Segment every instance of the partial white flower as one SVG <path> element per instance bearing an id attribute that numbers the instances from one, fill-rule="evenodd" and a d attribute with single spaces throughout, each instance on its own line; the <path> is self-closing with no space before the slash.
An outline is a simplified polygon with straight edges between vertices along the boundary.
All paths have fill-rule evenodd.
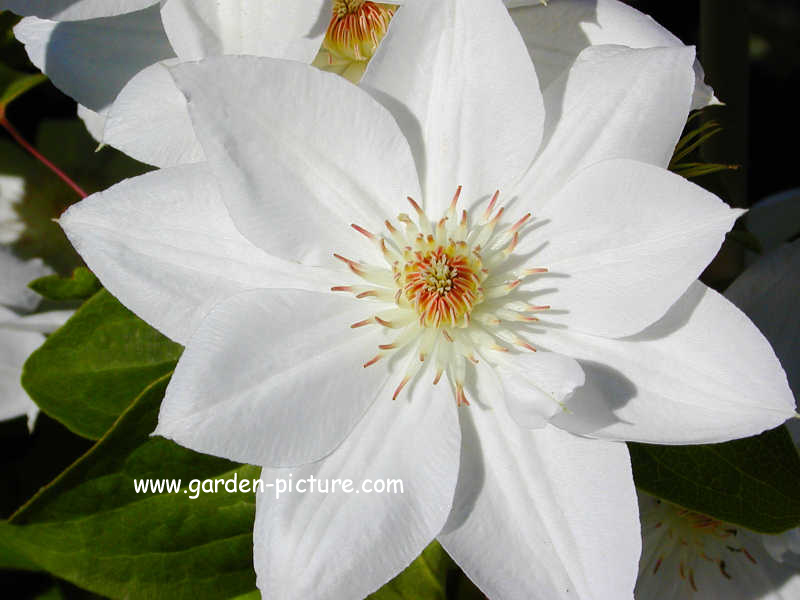
<path id="1" fill-rule="evenodd" d="M 693 598 L 760 600 L 794 599 L 800 595 L 800 529 L 793 529 L 779 535 L 758 534 L 743 528 L 683 509 L 640 492 L 639 497 L 644 547 L 637 586 L 637 597 L 643 600 L 659 600 Z M 783 246 L 765 255 L 738 277 L 724 295 L 748 315 L 770 342 L 787 373 L 790 385 L 796 394 L 800 387 L 800 333 L 796 316 L 797 300 L 800 296 L 800 241 Z M 797 433 L 797 418 L 786 423 Z"/>
<path id="2" fill-rule="evenodd" d="M 57 22 L 64 17 L 54 10 L 48 20 L 26 18 L 14 29 L 18 38 L 24 42 L 32 61 L 51 77 L 52 81 L 81 104 L 79 112 L 96 138 L 146 163 L 161 167 L 204 160 L 202 149 L 193 132 L 182 93 L 178 91 L 164 66 L 176 60 L 185 61 L 226 54 L 241 54 L 282 58 L 311 63 L 323 45 L 315 63 L 357 81 L 386 31 L 398 0 L 381 3 L 359 0 L 307 0 L 290 3 L 265 2 L 261 0 L 166 0 L 159 4 L 131 0 L 112 3 L 115 8 L 86 0 L 82 9 L 67 16 L 85 21 Z M 637 48 L 660 47 L 683 47 L 680 41 L 653 20 L 618 0 L 556 0 L 543 7 L 539 0 L 505 0 L 535 63 L 542 90 L 568 70 L 583 49 L 600 44 L 617 44 Z M 711 89 L 703 83 L 702 67 L 695 60 L 696 77 L 693 108 L 715 101 Z"/>
<path id="3" fill-rule="evenodd" d="M 16 35 L 24 44 L 32 62 L 50 77 L 54 84 L 78 101 L 80 114 L 95 137 L 147 163 L 159 166 L 201 160 L 202 154 L 193 135 L 183 99 L 161 65 L 166 60 L 186 61 L 220 54 L 248 54 L 291 59 L 311 63 L 318 50 L 326 28 L 320 22 L 327 6 L 326 0 L 280 3 L 257 0 L 165 0 L 161 3 L 143 0 L 86 0 L 77 3 L 73 2 L 52 3 L 9 7 L 21 14 L 36 15 L 22 20 L 14 29 Z M 110 108 L 119 95 L 118 108 L 112 113 Z"/>
<path id="4" fill-rule="evenodd" d="M 628 46 L 632 48 L 683 47 L 683 42 L 649 16 L 618 0 L 552 0 L 546 3 L 539 0 L 504 0 L 520 31 L 536 67 L 542 89 L 544 89 L 569 67 L 583 50 L 590 46 L 609 44 Z M 705 75 L 699 61 L 695 59 L 693 66 L 696 78 L 691 107 L 695 109 L 719 103 L 712 90 L 705 82 Z"/>
<path id="5" fill-rule="evenodd" d="M 17 241 L 25 228 L 25 223 L 20 219 L 15 206 L 24 198 L 25 192 L 25 181 L 23 177 L 8 175 L 0 175 L 0 244 L 5 245 L 11 244 Z"/>
<path id="6" fill-rule="evenodd" d="M 759 534 L 742 527 L 714 519 L 655 498 L 639 491 L 639 501 L 642 524 L 643 549 L 636 589 L 636 598 L 642 600 L 684 600 L 688 598 L 715 600 L 793 600 L 800 596 L 800 573 L 795 566 L 781 563 L 775 553 L 800 552 L 800 540 L 797 529 L 778 535 Z"/>
<path id="7" fill-rule="evenodd" d="M 29 428 L 32 428 L 38 409 L 21 386 L 20 381 L 22 366 L 29 355 L 40 346 L 44 339 L 44 334 L 54 331 L 68 318 L 71 312 L 57 311 L 24 316 L 25 313 L 35 309 L 39 301 L 38 295 L 27 287 L 28 282 L 51 272 L 39 259 L 20 261 L 5 248 L 0 247 L 0 337 L 0 421 L 27 414 Z"/>
<path id="8" fill-rule="evenodd" d="M 213 58 L 169 70 L 184 96 L 207 162 L 164 169 L 117 185 L 70 208 L 60 221 L 74 245 L 111 292 L 143 318 L 187 347 L 163 401 L 157 432 L 193 449 L 266 466 L 264 478 L 292 472 L 298 477 L 401 478 L 407 494 L 259 496 L 255 534 L 257 582 L 266 595 L 283 598 L 360 598 L 373 591 L 406 566 L 435 537 L 490 598 L 631 598 L 641 542 L 626 439 L 663 443 L 719 441 L 760 432 L 792 416 L 794 402 L 773 351 L 752 324 L 726 300 L 696 281 L 740 212 L 665 169 L 691 106 L 694 52 L 687 48 L 590 47 L 543 93 L 519 32 L 499 0 L 415 0 L 399 9 L 359 88 L 301 63 L 250 57 Z"/>

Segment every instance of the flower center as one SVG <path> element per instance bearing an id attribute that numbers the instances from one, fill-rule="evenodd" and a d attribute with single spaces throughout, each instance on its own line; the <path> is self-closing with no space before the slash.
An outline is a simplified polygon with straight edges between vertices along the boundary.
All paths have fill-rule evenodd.
<path id="1" fill-rule="evenodd" d="M 416 311 L 422 324 L 429 327 L 458 327 L 468 324 L 472 308 L 484 299 L 480 286 L 485 277 L 479 253 L 470 251 L 466 243 L 450 241 L 446 246 L 438 245 L 432 236 L 426 237 L 420 236 L 415 240 L 417 248 L 405 248 L 403 255 L 406 264 L 393 266 L 393 270 L 406 298 Z"/>
<path id="2" fill-rule="evenodd" d="M 550 306 L 534 306 L 514 296 L 524 278 L 546 272 L 543 268 L 511 270 L 507 262 L 520 238 L 520 233 L 530 216 L 526 215 L 514 224 L 505 228 L 497 228 L 504 210 L 494 208 L 500 192 L 495 193 L 481 219 L 471 226 L 468 212 L 464 210 L 458 220 L 456 210 L 461 191 L 459 187 L 445 215 L 433 224 L 414 200 L 408 199 L 417 216 L 415 221 L 407 214 L 399 214 L 400 228 L 387 220 L 385 234 L 377 235 L 357 225 L 352 227 L 377 246 L 386 261 L 386 266 L 370 265 L 334 254 L 369 285 L 337 286 L 331 290 L 352 293 L 358 298 L 383 305 L 368 318 L 352 325 L 353 328 L 376 324 L 400 333 L 388 343 L 380 345 L 378 354 L 363 365 L 369 367 L 390 354 L 412 350 L 405 376 L 395 392 L 394 399 L 425 364 L 434 363 L 436 371 L 434 385 L 446 372 L 459 405 L 468 403 L 464 390 L 467 362 L 476 363 L 487 351 L 510 352 L 509 346 L 536 351 L 525 337 L 524 327 L 539 320 L 529 313 L 548 310 Z"/>
<path id="3" fill-rule="evenodd" d="M 755 564 L 756 560 L 742 543 L 741 531 L 735 526 L 702 514 L 685 509 L 654 498 L 650 509 L 642 512 L 642 518 L 645 546 L 640 572 L 647 568 L 652 576 L 658 574 L 665 562 L 673 562 L 677 568 L 677 575 L 690 586 L 693 591 L 698 591 L 696 571 L 706 565 L 713 566 L 718 574 L 726 579 L 732 579 L 731 565 L 744 562 Z"/>
<path id="4" fill-rule="evenodd" d="M 361 0 L 334 0 L 333 7 L 333 14 L 323 42 L 323 48 L 329 51 L 332 56 L 336 58 L 352 61 L 366 62 L 373 56 L 381 40 L 387 32 L 390 21 L 396 10 L 396 6 Z"/>

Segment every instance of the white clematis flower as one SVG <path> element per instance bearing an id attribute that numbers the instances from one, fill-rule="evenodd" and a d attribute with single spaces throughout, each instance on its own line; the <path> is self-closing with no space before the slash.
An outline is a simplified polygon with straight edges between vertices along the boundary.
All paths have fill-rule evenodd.
<path id="1" fill-rule="evenodd" d="M 643 550 L 635 597 L 642 600 L 683 600 L 687 598 L 700 598 L 711 600 L 792 600 L 800 596 L 800 574 L 796 567 L 780 562 L 785 552 L 800 553 L 800 535 L 796 529 L 779 535 L 758 534 L 745 528 L 690 511 L 639 492 L 640 513 L 642 522 Z"/>
<path id="2" fill-rule="evenodd" d="M 39 296 L 27 287 L 28 282 L 52 272 L 38 259 L 21 261 L 4 248 L 0 247 L 0 325 L 0 421 L 27 414 L 29 428 L 32 428 L 38 409 L 21 386 L 20 381 L 22 366 L 29 355 L 43 343 L 45 333 L 49 333 L 61 326 L 73 311 L 55 311 L 26 316 L 24 314 L 35 309 L 39 302 Z"/>
<path id="3" fill-rule="evenodd" d="M 54 83 L 79 102 L 79 112 L 93 136 L 145 163 L 161 167 L 203 160 L 203 151 L 193 131 L 182 95 L 163 66 L 227 53 L 285 58 L 310 63 L 323 45 L 315 63 L 357 81 L 386 31 L 398 0 L 381 3 L 358 0 L 305 0 L 301 2 L 264 2 L 260 0 L 166 0 L 160 4 L 140 0 L 86 1 L 45 11 L 41 5 L 8 5 L 22 14 L 46 15 L 48 19 L 26 18 L 15 29 L 16 36 L 24 43 L 32 61 L 48 75 Z M 505 0 L 535 63 L 542 90 L 567 70 L 586 46 L 614 44 L 636 47 L 684 47 L 678 39 L 653 20 L 618 0 L 555 0 L 544 7 L 539 0 Z M 694 109 L 715 101 L 711 89 L 703 83 L 702 67 L 695 61 L 696 78 L 693 105 Z M 83 19 L 61 23 L 65 19 Z"/>
<path id="4" fill-rule="evenodd" d="M 213 58 L 169 70 L 185 96 L 207 163 L 173 167 L 127 181 L 71 207 L 59 221 L 75 246 L 109 290 L 140 316 L 186 347 L 163 402 L 157 433 L 194 449 L 268 467 L 262 477 L 295 476 L 403 479 L 405 494 L 258 496 L 254 557 L 262 591 L 280 598 L 360 598 L 376 589 L 407 565 L 435 537 L 488 596 L 498 598 L 631 598 L 641 542 L 626 439 L 663 443 L 719 441 L 759 432 L 792 416 L 794 404 L 783 373 L 767 342 L 735 307 L 696 280 L 740 212 L 665 169 L 689 111 L 695 86 L 692 49 L 591 47 L 543 94 L 522 39 L 502 3 L 482 0 L 417 1 L 398 11 L 361 84 L 363 89 L 299 63 L 248 57 Z"/>

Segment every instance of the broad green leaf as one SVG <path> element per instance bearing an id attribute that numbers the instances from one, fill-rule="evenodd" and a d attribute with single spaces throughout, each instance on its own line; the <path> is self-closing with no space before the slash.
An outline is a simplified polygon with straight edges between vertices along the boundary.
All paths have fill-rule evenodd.
<path id="1" fill-rule="evenodd" d="M 11 546 L 5 540 L 9 532 L 13 527 L 4 521 L 0 521 L 0 569 L 33 571 L 37 571 L 41 569 L 35 562 L 22 555 Z"/>
<path id="2" fill-rule="evenodd" d="M 0 530 L 4 543 L 52 574 L 88 590 L 112 598 L 194 600 L 232 598 L 255 590 L 255 576 L 252 564 L 252 532 L 255 509 L 255 494 L 240 492 L 201 493 L 193 500 L 188 490 L 190 480 L 228 480 L 236 474 L 238 479 L 257 480 L 259 469 L 192 452 L 160 437 L 150 437 L 168 381 L 167 375 L 150 385 L 116 422 L 111 430 L 88 452 L 11 517 L 10 524 Z M 136 493 L 133 479 L 181 479 L 180 493 Z"/>
<path id="3" fill-rule="evenodd" d="M 42 73 L 31 74 L 20 72 L 10 68 L 0 62 L 0 117 L 4 116 L 4 111 L 8 104 L 29 90 L 42 82 L 46 81 L 46 77 Z"/>
<path id="4" fill-rule="evenodd" d="M 456 568 L 454 563 L 438 542 L 434 541 L 401 573 L 368 598 L 371 600 L 447 600 L 446 587 L 448 574 Z"/>
<path id="5" fill-rule="evenodd" d="M 71 277 L 62 277 L 56 274 L 45 276 L 30 282 L 29 287 L 45 298 L 56 301 L 81 300 L 90 297 L 101 289 L 101 284 L 95 275 L 85 267 L 79 267 L 73 272 Z"/>
<path id="6" fill-rule="evenodd" d="M 106 291 L 102 290 L 85 302 L 72 318 L 29 357 L 23 368 L 22 385 L 41 409 L 79 435 L 94 439 L 104 434 L 122 412 L 149 383 L 175 368 L 182 347 L 169 340 L 128 310 Z"/>
<path id="7" fill-rule="evenodd" d="M 645 444 L 629 443 L 635 483 L 641 489 L 655 496 L 694 511 L 759 532 L 778 533 L 800 525 L 800 458 L 786 427 L 782 426 L 757 436 L 725 443 L 690 446 L 658 446 Z"/>

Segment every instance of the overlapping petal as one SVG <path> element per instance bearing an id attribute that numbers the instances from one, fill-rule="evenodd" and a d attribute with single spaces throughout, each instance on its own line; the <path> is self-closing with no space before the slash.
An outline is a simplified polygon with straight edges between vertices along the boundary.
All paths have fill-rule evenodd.
<path id="1" fill-rule="evenodd" d="M 164 27 L 175 51 L 181 60 L 196 60 L 209 56 L 235 54 L 276 57 L 311 63 L 318 51 L 330 16 L 330 8 L 328 0 L 304 0 L 300 2 L 265 2 L 261 0 L 169 0 L 162 9 Z"/>
<path id="2" fill-rule="evenodd" d="M 562 410 L 565 402 L 585 381 L 584 373 L 577 361 L 567 356 L 549 352 L 524 352 L 504 357 L 503 361 L 497 365 L 497 373 L 509 412 L 519 426 L 526 428 L 542 428 L 548 419 Z"/>
<path id="3" fill-rule="evenodd" d="M 358 88 L 336 76 L 322 72 L 301 63 L 240 56 L 211 58 L 196 64 L 176 66 L 171 70 L 188 100 L 193 123 L 210 166 L 220 184 L 224 200 L 237 227 L 254 243 L 274 255 L 311 264 L 327 263 L 334 251 L 356 259 L 369 248 L 349 226 L 354 223 L 374 230 L 402 209 L 406 196 L 419 197 L 417 176 L 408 143 L 388 111 Z M 298 97 L 319 99 L 314 102 L 298 102 Z"/>
<path id="4" fill-rule="evenodd" d="M 387 383 L 391 373 L 384 367 L 365 369 L 362 365 L 373 356 L 382 339 L 380 331 L 351 329 L 349 325 L 363 319 L 364 307 L 351 298 L 332 294 L 287 290 L 256 290 L 231 297 L 212 310 L 192 337 L 172 379 L 163 402 L 156 433 L 200 451 L 252 464 L 287 466 L 304 464 L 324 457 L 340 444 L 376 398 L 391 398 Z"/>
<path id="5" fill-rule="evenodd" d="M 91 110 L 101 112 L 108 108 L 127 81 L 142 69 L 158 61 L 174 56 L 172 49 L 162 27 L 158 5 L 141 11 L 109 17 L 70 22 L 58 22 L 31 17 L 22 20 L 14 29 L 17 38 L 24 43 L 31 61 L 47 75 L 57 87 Z"/>
<path id="6" fill-rule="evenodd" d="M 83 20 L 113 16 L 141 10 L 153 5 L 158 4 L 159 0 L 3 0 L 0 4 L 0 9 L 7 9 L 24 16 L 33 16 L 41 18 L 62 21 Z"/>
<path id="7" fill-rule="evenodd" d="M 106 143 L 145 163 L 163 168 L 173 166 L 203 161 L 204 155 L 196 136 L 189 116 L 185 98 L 176 85 L 167 67 L 172 60 L 145 68 L 132 78 L 119 94 L 109 112 L 102 139 Z"/>
<path id="8" fill-rule="evenodd" d="M 456 410 L 448 391 L 439 386 L 421 386 L 410 402 L 392 402 L 388 396 L 380 397 L 341 446 L 323 461 L 292 470 L 264 469 L 261 478 L 267 482 L 293 475 L 294 482 L 313 476 L 330 484 L 333 479 L 352 479 L 354 489 L 359 489 L 363 482 L 402 481 L 402 493 L 294 493 L 275 498 L 273 489 L 258 495 L 254 542 L 254 557 L 259 587 L 265 596 L 285 599 L 334 600 L 364 597 L 385 583 L 413 560 L 441 529 L 449 512 L 457 479 L 460 439 Z"/>
<path id="9" fill-rule="evenodd" d="M 518 27 L 536 67 L 541 86 L 545 88 L 571 66 L 577 56 L 590 45 L 622 45 L 635 48 L 674 47 L 684 46 L 680 40 L 650 17 L 617 0 L 556 0 L 547 4 L 538 0 L 505 0 L 513 20 Z M 713 95 L 713 91 L 704 81 L 704 73 L 699 61 L 694 60 L 695 81 L 692 108 L 698 108 L 718 102 Z"/>
<path id="10" fill-rule="evenodd" d="M 572 331 L 581 331 L 607 337 L 620 337 L 636 333 L 659 319 L 688 288 L 714 257 L 735 220 L 743 211 L 730 209 L 716 196 L 674 174 L 654 166 L 629 160 L 612 160 L 598 163 L 580 172 L 553 198 L 543 202 L 537 215 L 543 222 L 542 227 L 533 229 L 518 249 L 521 254 L 531 253 L 530 262 L 549 268 L 550 274 L 534 281 L 531 290 L 553 289 L 537 299 L 555 309 L 546 316 L 548 321 L 566 325 Z"/>
<path id="11" fill-rule="evenodd" d="M 229 296 L 244 290 L 278 286 L 295 286 L 307 289 L 328 289 L 331 282 L 302 267 L 269 256 L 246 240 L 233 225 L 219 194 L 217 183 L 204 164 L 177 167 L 152 173 L 120 183 L 71 207 L 59 220 L 72 243 L 111 293 L 119 297 L 135 313 L 174 340 L 185 344 L 201 319 L 213 306 Z"/>
<path id="12" fill-rule="evenodd" d="M 692 48 L 663 48 L 636 50 L 615 46 L 601 46 L 585 49 L 572 68 L 544 90 L 544 100 L 547 117 L 542 151 L 520 185 L 519 192 L 534 212 L 556 194 L 563 185 L 579 171 L 599 161 L 617 158 L 627 158 L 666 168 L 670 160 L 688 115 L 692 84 L 691 62 L 695 53 Z"/>
<path id="13" fill-rule="evenodd" d="M 471 197 L 490 195 L 497 189 L 508 189 L 531 162 L 539 145 L 544 116 L 537 79 L 518 32 L 501 4 L 482 0 L 444 0 L 440 2 L 410 2 L 399 10 L 360 84 L 392 112 L 411 144 L 420 174 L 428 214 L 437 215 L 443 212 L 458 185 L 462 185 Z"/>
<path id="14" fill-rule="evenodd" d="M 565 352 L 578 359 L 586 375 L 586 382 L 566 404 L 571 411 L 555 416 L 552 423 L 574 432 L 600 438 L 629 440 L 660 444 L 713 443 L 754 435 L 780 424 L 794 414 L 795 402 L 781 366 L 763 335 L 732 303 L 697 281 L 663 318 L 639 334 L 620 340 L 610 340 L 569 331 L 549 330 L 540 345 L 557 352 Z"/>
<path id="15" fill-rule="evenodd" d="M 499 393 L 495 393 L 489 407 L 472 406 L 461 413 L 462 443 L 461 465 L 452 514 L 438 538 L 455 561 L 488 597 L 508 599 L 609 598 L 631 598 L 641 542 L 636 501 L 627 449 L 623 444 L 582 439 L 550 426 L 530 431 L 519 428 L 506 411 Z M 483 384 L 483 391 L 491 391 L 494 386 Z"/>

